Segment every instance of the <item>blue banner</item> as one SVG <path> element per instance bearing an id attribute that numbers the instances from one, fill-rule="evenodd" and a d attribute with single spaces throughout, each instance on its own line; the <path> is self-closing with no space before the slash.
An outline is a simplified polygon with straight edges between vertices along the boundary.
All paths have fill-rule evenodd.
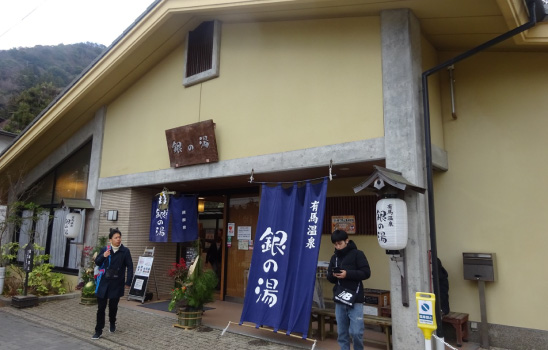
<path id="1" fill-rule="evenodd" d="M 198 239 L 198 221 L 197 196 L 182 196 L 180 197 L 171 197 L 169 204 L 169 210 L 172 216 L 173 221 L 172 224 L 172 242 L 186 242 L 193 241 Z"/>
<path id="2" fill-rule="evenodd" d="M 240 324 L 247 321 L 255 323 L 258 328 L 260 325 L 273 327 L 276 333 L 280 328 L 288 333 L 302 333 L 303 339 L 307 336 L 314 289 L 316 272 L 325 206 L 327 186 L 327 178 L 315 185 L 308 183 L 300 187 L 295 183 L 292 187 L 285 189 L 280 185 L 274 187 L 262 186 L 261 200 L 253 253 L 248 282 Z"/>
<path id="3" fill-rule="evenodd" d="M 161 201 L 167 201 L 167 197 L 161 195 L 154 198 L 152 202 L 151 219 L 149 238 L 150 242 L 167 242 L 168 238 L 168 230 L 170 217 L 170 213 L 168 209 L 159 209 L 160 205 L 166 205 Z"/>

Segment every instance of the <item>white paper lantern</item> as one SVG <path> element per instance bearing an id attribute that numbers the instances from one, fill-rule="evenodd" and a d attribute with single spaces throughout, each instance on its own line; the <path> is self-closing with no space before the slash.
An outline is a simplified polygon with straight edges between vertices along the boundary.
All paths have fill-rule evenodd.
<path id="1" fill-rule="evenodd" d="M 408 229 L 407 210 L 405 201 L 395 198 L 386 198 L 378 201 L 376 205 L 377 237 L 381 247 L 387 250 L 398 250 L 406 248 L 408 237 Z"/>
<path id="2" fill-rule="evenodd" d="M 64 227 L 64 234 L 66 238 L 77 238 L 80 232 L 82 220 L 82 217 L 80 213 L 68 213 L 66 216 Z"/>

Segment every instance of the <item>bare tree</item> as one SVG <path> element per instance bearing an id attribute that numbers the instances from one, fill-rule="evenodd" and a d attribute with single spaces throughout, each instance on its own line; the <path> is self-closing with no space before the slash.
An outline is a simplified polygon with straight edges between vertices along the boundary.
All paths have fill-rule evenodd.
<path id="1" fill-rule="evenodd" d="M 40 206 L 28 201 L 38 188 L 35 185 L 25 189 L 24 172 L 22 168 L 16 172 L 7 172 L 0 181 L 0 267 L 6 266 L 13 260 L 19 248 L 17 242 L 13 242 L 13 235 L 16 230 L 20 228 L 24 220 L 29 220 L 21 216 L 21 211 L 28 210 L 34 212 L 31 220 L 35 221 L 34 217 L 38 217 L 41 212 Z M 34 230 L 29 230 L 29 242 L 33 242 L 34 238 Z"/>

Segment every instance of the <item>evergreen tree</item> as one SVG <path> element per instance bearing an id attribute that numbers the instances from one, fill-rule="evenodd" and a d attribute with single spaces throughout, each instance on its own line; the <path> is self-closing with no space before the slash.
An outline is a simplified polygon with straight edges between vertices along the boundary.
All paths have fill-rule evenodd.
<path id="1" fill-rule="evenodd" d="M 10 119 L 5 128 L 6 131 L 14 133 L 20 133 L 26 126 L 30 124 L 35 117 L 59 94 L 61 88 L 56 88 L 53 84 L 48 82 L 39 84 L 22 92 L 15 100 L 17 108 Z"/>

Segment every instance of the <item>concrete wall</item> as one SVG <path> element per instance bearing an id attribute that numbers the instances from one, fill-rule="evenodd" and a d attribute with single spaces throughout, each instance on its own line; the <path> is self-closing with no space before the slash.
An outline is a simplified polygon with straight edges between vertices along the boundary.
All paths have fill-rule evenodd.
<path id="1" fill-rule="evenodd" d="M 209 119 L 217 123 L 216 132 L 220 160 L 226 160 L 383 137 L 381 68 L 379 17 L 353 18 L 279 22 L 224 24 L 222 28 L 220 77 L 188 88 L 182 87 L 183 57 L 183 46 L 173 52 L 116 100 L 108 106 L 101 172 L 101 177 L 107 177 L 170 168 L 164 130 Z M 122 150 L 125 157 L 119 157 Z"/>
<path id="2" fill-rule="evenodd" d="M 451 309 L 469 313 L 472 320 L 480 320 L 479 300 L 477 282 L 463 280 L 462 252 L 490 252 L 497 254 L 498 282 L 487 282 L 486 293 L 488 322 L 501 325 L 548 330 L 548 322 L 545 317 L 548 310 L 544 291 L 548 289 L 544 259 L 546 255 L 548 218 L 544 213 L 548 191 L 545 181 L 548 170 L 546 159 L 548 121 L 543 110 L 548 71 L 544 68 L 548 53 L 481 53 L 454 66 L 457 85 L 456 96 L 458 119 L 451 119 L 447 77 L 442 77 L 443 125 L 445 136 L 445 144 L 451 164 L 450 171 L 435 176 L 436 210 L 439 255 L 449 273 Z"/>
<path id="3" fill-rule="evenodd" d="M 431 140 L 433 147 L 437 147 L 443 150 L 445 147 L 442 118 L 441 94 L 440 77 L 443 75 L 447 76 L 449 73 L 444 70 L 437 74 L 434 74 L 428 77 L 428 83 L 430 111 Z M 438 57 L 438 53 L 428 40 L 423 37 L 421 41 L 422 60 L 421 64 L 424 72 L 436 66 L 440 63 Z M 450 105 L 448 105 L 449 111 L 450 114 Z"/>

